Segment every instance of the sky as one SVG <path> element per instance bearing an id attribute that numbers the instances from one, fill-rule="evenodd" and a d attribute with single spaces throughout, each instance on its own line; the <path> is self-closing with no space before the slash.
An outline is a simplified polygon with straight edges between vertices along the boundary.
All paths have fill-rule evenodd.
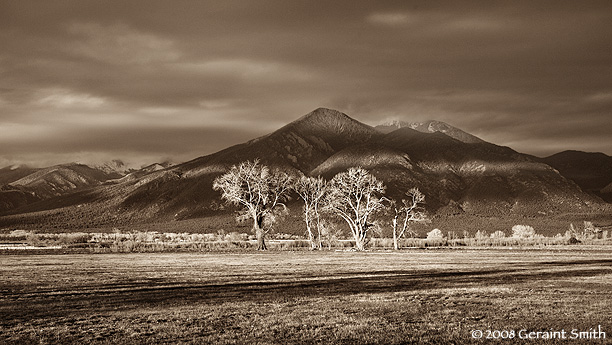
<path id="1" fill-rule="evenodd" d="M 40 166 L 69 162 L 96 163 L 117 158 L 134 165 L 170 160 L 177 163 L 199 157 L 271 132 L 319 107 L 334 108 L 372 126 L 389 120 L 420 121 L 431 119 L 444 121 L 491 142 L 541 157 L 569 149 L 612 154 L 612 1 L 366 1 L 216 0 L 26 1 L 0 0 L 0 165 L 25 164 Z"/>

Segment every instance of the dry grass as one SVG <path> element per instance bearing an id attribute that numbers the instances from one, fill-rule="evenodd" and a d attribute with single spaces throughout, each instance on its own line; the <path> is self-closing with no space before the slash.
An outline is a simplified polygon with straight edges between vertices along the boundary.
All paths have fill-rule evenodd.
<path id="1" fill-rule="evenodd" d="M 16 230 L 0 235 L 0 254 L 21 254 L 44 253 L 48 254 L 89 253 L 114 253 L 209 252 L 213 251 L 224 252 L 230 251 L 243 252 L 257 247 L 257 242 L 254 236 L 236 232 L 226 233 L 222 231 L 216 234 L 142 232 L 138 231 L 124 233 L 116 229 L 111 233 L 39 233 L 22 230 Z M 558 249 L 578 245 L 585 247 L 596 246 L 604 248 L 612 243 L 612 238 L 589 238 L 581 237 L 579 241 L 574 238 L 558 236 L 552 237 L 516 238 L 512 237 L 496 238 L 484 236 L 476 238 L 402 238 L 398 240 L 399 248 L 464 247 L 532 247 L 536 248 L 554 246 Z M 308 250 L 312 247 L 309 241 L 299 236 L 279 233 L 273 233 L 267 241 L 268 250 Z M 354 240 L 333 238 L 322 242 L 323 249 L 332 250 L 351 248 L 355 246 Z M 394 248 L 393 238 L 377 238 L 371 237 L 366 247 L 381 250 Z"/>
<path id="2" fill-rule="evenodd" d="M 608 310 L 612 302 L 612 250 L 481 250 L 417 250 L 397 252 L 276 252 L 266 253 L 47 255 L 1 256 L 0 275 L 0 343 L 15 344 L 91 343 L 100 344 L 205 343 L 324 343 L 347 344 L 362 343 L 383 344 L 416 343 L 444 344 L 483 343 L 470 338 L 472 329 L 586 330 L 599 324 L 612 336 L 612 318 Z M 507 340 L 499 343 L 515 343 Z"/>

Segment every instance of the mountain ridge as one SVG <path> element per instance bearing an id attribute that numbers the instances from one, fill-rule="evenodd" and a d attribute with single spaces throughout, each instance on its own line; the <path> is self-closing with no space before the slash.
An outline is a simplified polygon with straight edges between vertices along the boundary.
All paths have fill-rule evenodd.
<path id="1" fill-rule="evenodd" d="M 338 111 L 326 108 L 318 108 L 271 133 L 202 157 L 177 165 L 177 169 L 183 172 L 204 164 L 212 165 L 220 169 L 248 160 L 259 158 L 263 163 L 284 168 L 290 168 L 304 172 L 308 172 L 325 159 L 338 150 L 348 146 L 353 145 L 380 135 L 374 128 L 351 118 L 347 115 Z"/>
<path id="2" fill-rule="evenodd" d="M 387 123 L 375 126 L 376 129 L 385 134 L 387 134 L 401 128 L 409 128 L 424 133 L 432 133 L 439 132 L 457 140 L 467 143 L 484 143 L 485 141 L 456 127 L 444 122 L 435 120 L 429 120 L 422 122 L 410 122 L 395 120 Z"/>
<path id="3" fill-rule="evenodd" d="M 212 190 L 212 181 L 232 166 L 246 160 L 258 159 L 264 164 L 291 172 L 330 177 L 349 166 L 362 165 L 386 183 L 390 197 L 399 198 L 409 188 L 418 187 L 427 195 L 428 208 L 433 212 L 447 212 L 486 216 L 505 215 L 538 216 L 574 211 L 586 212 L 602 203 L 600 199 L 584 193 L 576 184 L 545 163 L 511 149 L 483 141 L 467 142 L 454 138 L 447 132 L 400 128 L 385 134 L 338 111 L 325 108 L 318 108 L 271 133 L 174 166 L 155 166 L 149 171 L 113 179 L 66 194 L 14 208 L 11 213 L 20 217 L 0 217 L 0 227 L 27 221 L 29 215 L 50 214 L 53 219 L 70 219 L 66 226 L 78 227 L 82 219 L 89 219 L 88 226 L 103 226 L 111 224 L 130 224 L 135 222 L 166 221 L 212 216 L 225 211 L 218 192 Z"/>
<path id="4" fill-rule="evenodd" d="M 600 152 L 586 152 L 574 150 L 567 150 L 540 159 L 541 161 L 551 166 L 568 178 L 573 180 L 585 190 L 596 193 L 600 193 L 608 184 L 612 183 L 612 157 Z"/>

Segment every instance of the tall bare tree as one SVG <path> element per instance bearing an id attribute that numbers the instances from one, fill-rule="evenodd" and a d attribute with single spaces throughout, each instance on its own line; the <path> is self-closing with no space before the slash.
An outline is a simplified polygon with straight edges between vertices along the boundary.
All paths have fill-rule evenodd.
<path id="1" fill-rule="evenodd" d="M 385 186 L 365 169 L 359 167 L 337 174 L 329 183 L 328 192 L 325 199 L 326 208 L 346 221 L 355 240 L 357 250 L 364 250 L 368 240 L 367 236 L 368 232 L 375 224 L 371 219 L 374 214 L 385 208 L 383 201 L 386 200 L 383 196 L 385 190 Z"/>
<path id="2" fill-rule="evenodd" d="M 393 220 L 393 238 L 395 251 L 399 249 L 399 240 L 404 236 L 410 233 L 414 233 L 410 229 L 410 223 L 415 222 L 423 222 L 427 221 L 427 217 L 423 208 L 422 205 L 425 201 L 425 195 L 420 192 L 417 188 L 411 188 L 405 195 L 409 198 L 401 200 L 401 205 L 394 201 L 393 201 L 391 206 L 395 212 Z M 398 217 L 402 222 L 401 229 L 398 229 Z"/>
<path id="3" fill-rule="evenodd" d="M 313 177 L 301 176 L 295 183 L 295 190 L 300 197 L 304 202 L 304 218 L 306 225 L 308 237 L 311 244 L 311 249 L 321 249 L 322 240 L 321 239 L 322 233 L 321 235 L 322 226 L 319 211 L 326 192 L 327 183 L 323 178 L 319 177 L 315 178 Z M 316 228 L 316 234 L 313 228 Z"/>
<path id="4" fill-rule="evenodd" d="M 292 178 L 286 173 L 276 170 L 272 170 L 256 161 L 252 162 L 248 161 L 231 167 L 229 171 L 214 180 L 213 189 L 222 191 L 222 198 L 231 204 L 242 207 L 239 217 L 245 217 L 253 220 L 253 229 L 257 238 L 257 250 L 266 250 L 265 237 L 279 212 L 287 209 L 285 203 L 288 199 L 288 195 L 292 185 Z"/>

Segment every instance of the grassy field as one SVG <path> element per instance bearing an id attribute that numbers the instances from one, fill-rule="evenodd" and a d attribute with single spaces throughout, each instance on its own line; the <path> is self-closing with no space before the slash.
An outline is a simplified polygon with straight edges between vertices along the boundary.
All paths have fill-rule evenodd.
<path id="1" fill-rule="evenodd" d="M 389 344 L 412 343 L 429 344 L 502 343 L 557 344 L 559 339 L 525 339 L 518 338 L 539 331 L 565 331 L 568 339 L 572 330 L 587 331 L 600 326 L 607 339 L 565 340 L 561 343 L 610 343 L 612 336 L 612 250 L 601 247 L 597 249 L 545 250 L 476 249 L 464 250 L 407 250 L 399 252 L 318 252 L 122 254 L 78 255 L 0 255 L 0 344 L 63 344 L 70 343 L 119 344 L 210 343 L 263 344 L 274 343 Z M 515 336 L 511 339 L 473 339 L 479 332 L 485 337 Z"/>

